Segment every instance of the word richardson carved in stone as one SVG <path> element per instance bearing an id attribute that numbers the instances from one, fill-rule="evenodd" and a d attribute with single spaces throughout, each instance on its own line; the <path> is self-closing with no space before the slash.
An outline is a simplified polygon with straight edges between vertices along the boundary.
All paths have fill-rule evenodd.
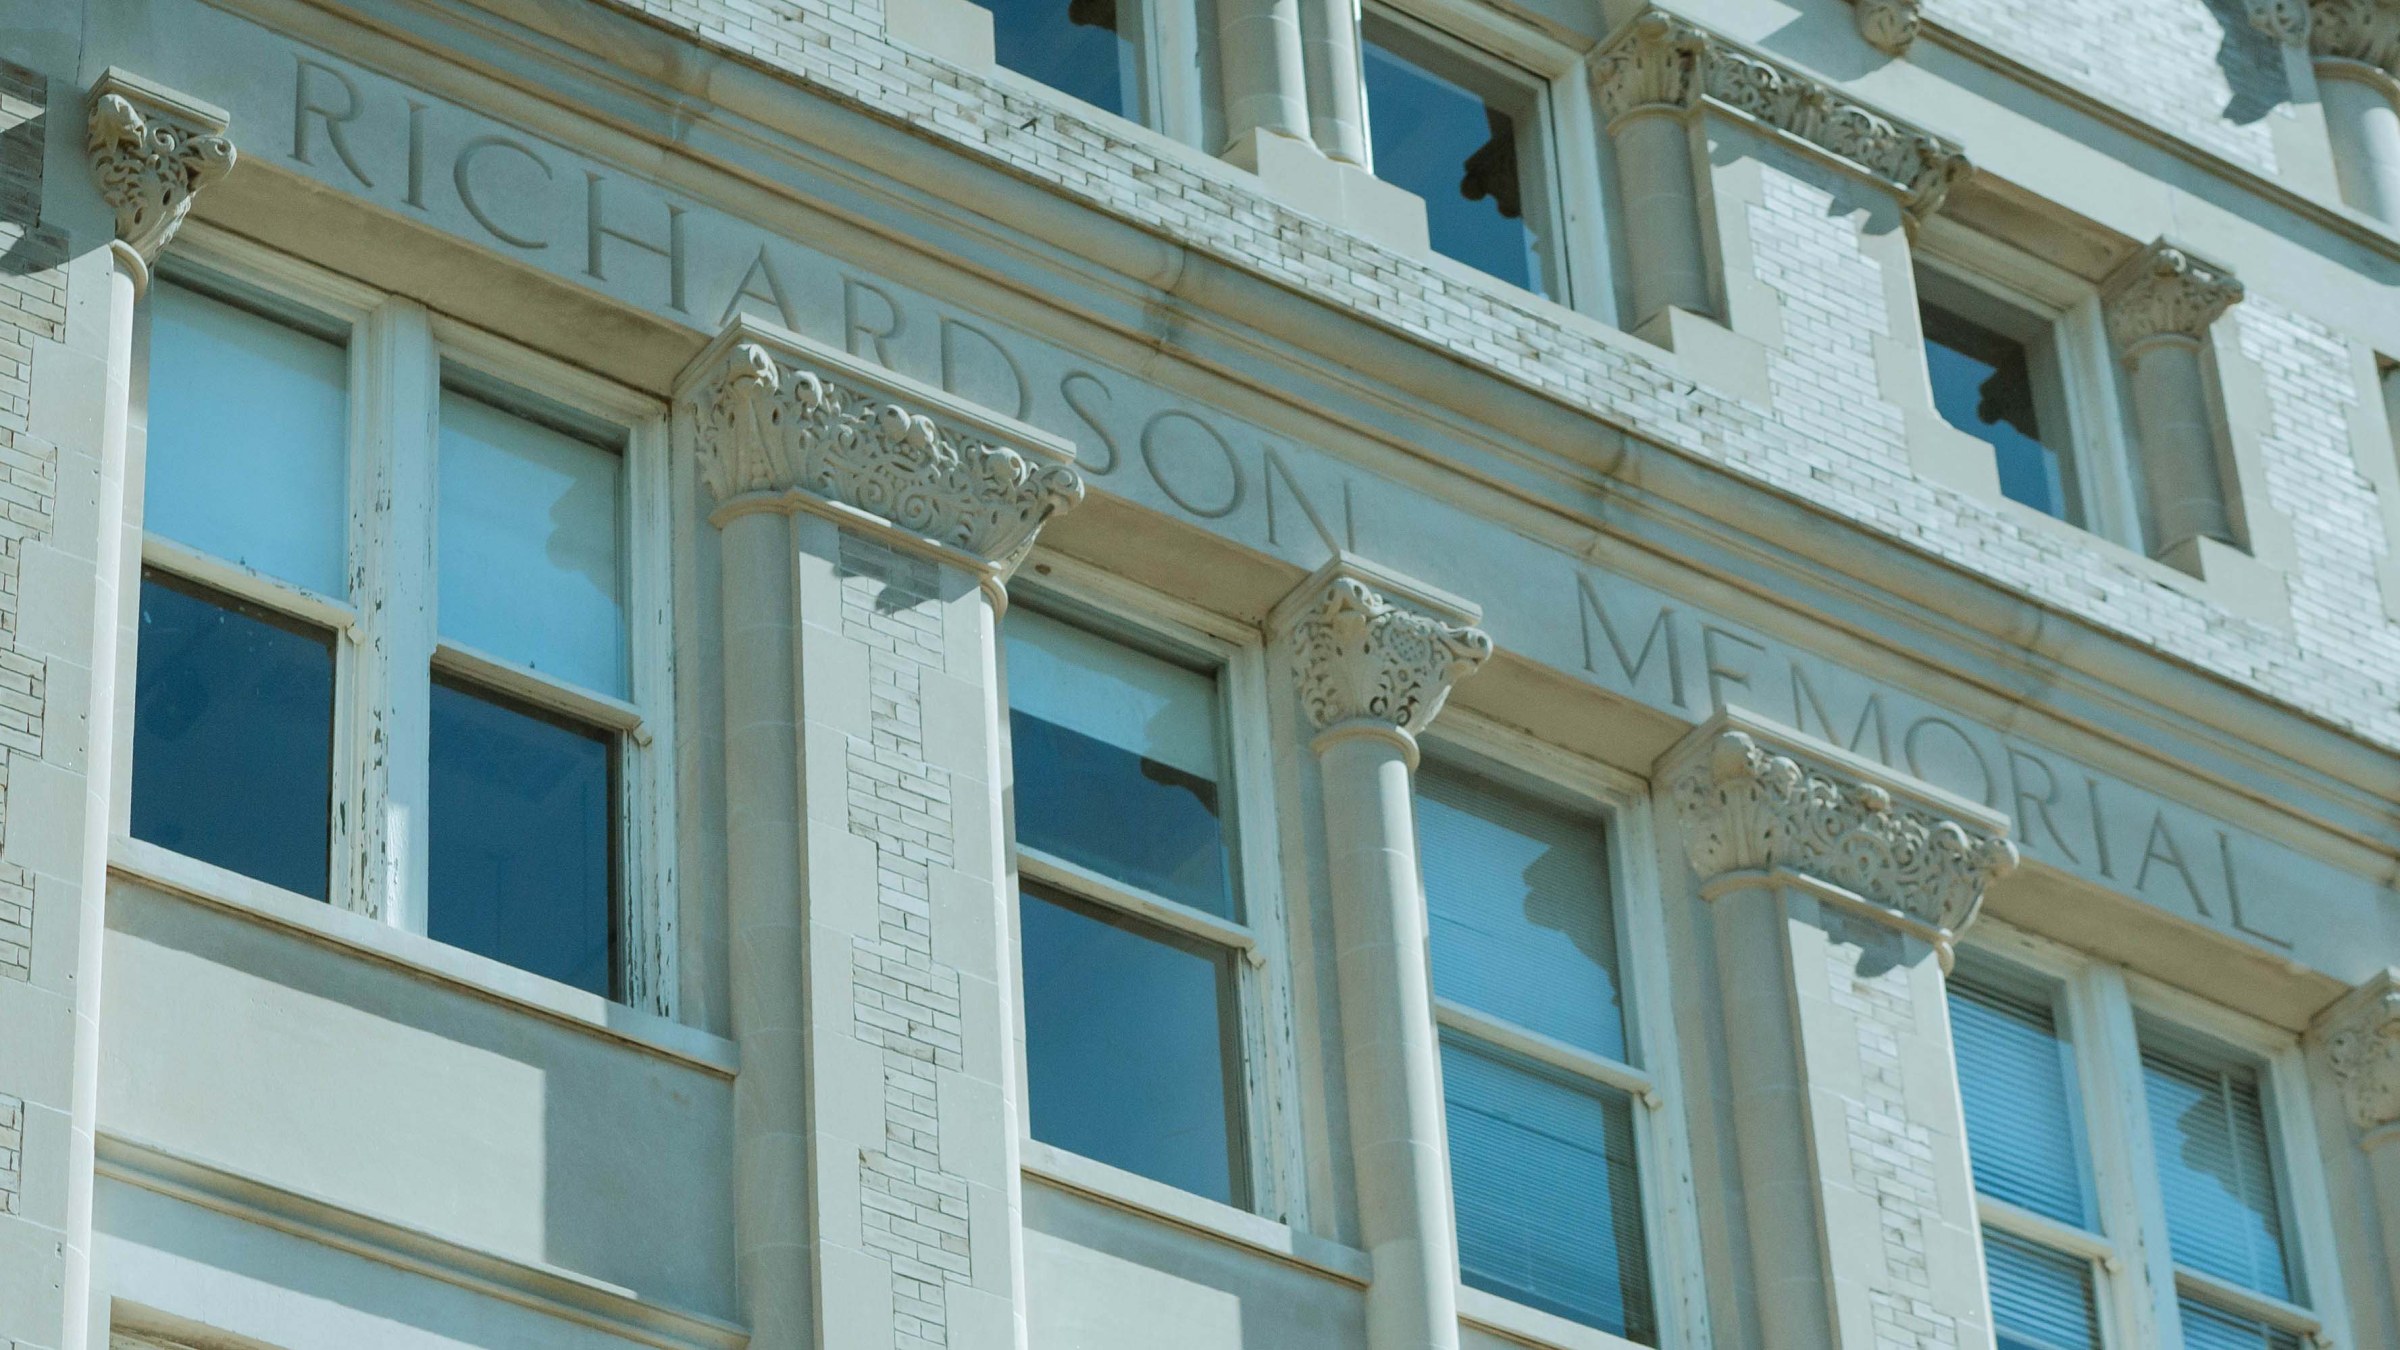
<path id="1" fill-rule="evenodd" d="M 1479 628 L 1451 622 L 1396 605 L 1355 575 L 1334 575 L 1293 626 L 1302 703 L 1315 727 L 1326 731 L 1358 720 L 1385 723 L 1413 736 L 1435 719 L 1453 686 L 1492 656 L 1493 640 Z"/>
<path id="2" fill-rule="evenodd" d="M 1628 22 L 1603 47 L 1594 62 L 1595 91 L 1603 113 L 1611 122 L 1638 109 L 1664 107 L 1687 109 L 1712 102 L 1807 143 L 1847 163 L 1895 191 L 1908 212 L 1921 219 L 1938 211 L 1949 193 L 1974 172 L 1960 145 L 1875 110 L 1824 82 L 1735 45 L 1699 26 L 1659 10 L 1648 10 Z"/>
<path id="3" fill-rule="evenodd" d="M 1043 433 L 976 410 L 960 400 L 860 363 L 806 339 L 743 321 L 717 340 L 687 376 L 699 474 L 721 511 L 749 499 L 810 498 L 873 517 L 972 561 L 974 569 L 1002 582 L 1015 570 L 1046 520 L 1080 502 L 1085 489 L 1068 449 Z"/>
<path id="4" fill-rule="evenodd" d="M 2120 266 L 2103 288 L 2108 330 L 2113 341 L 2127 353 L 2148 342 L 2159 339 L 2200 341 L 2213 323 L 2246 294 L 2242 283 L 2224 267 L 2160 239 Z"/>
<path id="5" fill-rule="evenodd" d="M 112 67 L 96 85 L 91 95 L 87 124 L 87 147 L 98 189 L 115 214 L 116 237 L 147 268 L 179 228 L 198 193 L 230 171 L 237 159 L 235 147 L 223 133 L 229 121 L 224 111 L 184 98 Z"/>
<path id="6" fill-rule="evenodd" d="M 1792 873 L 1832 887 L 1919 931 L 1944 953 L 1976 914 L 1987 887 L 2016 867 L 2019 852 L 1994 819 L 1963 802 L 1947 803 L 1926 792 L 1909 801 L 1869 775 L 1873 770 L 1828 746 L 1819 754 L 1764 727 L 1728 718 L 1706 750 L 1682 765 L 1670 788 L 1692 865 L 1705 884 Z"/>

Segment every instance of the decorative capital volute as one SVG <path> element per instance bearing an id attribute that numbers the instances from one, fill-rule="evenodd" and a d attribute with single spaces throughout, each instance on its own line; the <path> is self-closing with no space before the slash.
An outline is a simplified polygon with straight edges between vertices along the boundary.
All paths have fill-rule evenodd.
<path id="1" fill-rule="evenodd" d="M 823 509 L 850 524 L 874 524 L 924 543 L 999 582 L 1015 571 L 1047 520 L 1081 502 L 1085 489 L 1068 444 L 1051 435 L 800 336 L 742 315 L 684 372 L 678 394 L 690 413 L 697 472 L 723 518 L 743 508 Z"/>
<path id="2" fill-rule="evenodd" d="M 87 148 L 100 192 L 114 212 L 116 237 L 147 269 L 183 223 L 197 194 L 231 170 L 237 158 L 234 144 L 222 134 L 228 125 L 228 114 L 112 67 L 96 83 L 90 95 L 87 119 Z"/>
<path id="3" fill-rule="evenodd" d="M 2321 60 L 2352 61 L 2400 78 L 2400 0 L 2309 0 L 2307 7 L 2307 34 L 2311 55 Z"/>
<path id="4" fill-rule="evenodd" d="M 1894 57 L 1905 57 L 1920 32 L 1922 0 L 1853 0 L 1855 21 L 1862 36 L 1869 44 Z"/>
<path id="5" fill-rule="evenodd" d="M 2344 1096 L 2353 1124 L 2370 1135 L 2400 1124 L 2400 969 L 2383 971 L 2350 992 L 2319 1018 L 2317 1031 Z"/>
<path id="6" fill-rule="evenodd" d="M 1662 769 L 1692 865 L 1706 894 L 1787 875 L 1807 878 L 1928 939 L 1944 954 L 1977 913 L 1987 887 L 2013 869 L 2019 857 L 2001 815 L 1799 733 L 1731 709 L 1694 731 L 1670 753 Z"/>
<path id="7" fill-rule="evenodd" d="M 1313 725 L 1321 731 L 1361 722 L 1392 728 L 1412 738 L 1435 719 L 1454 685 L 1491 658 L 1494 643 L 1474 622 L 1480 615 L 1471 605 L 1409 581 L 1354 556 L 1341 553 L 1309 577 L 1278 606 L 1273 625 L 1291 635 L 1302 706 Z"/>
<path id="8" fill-rule="evenodd" d="M 1595 57 L 1593 67 L 1594 90 L 1605 121 L 1610 122 L 1644 108 L 1682 112 L 1695 107 L 1705 92 L 1704 70 L 1711 36 L 1694 24 L 1662 11 L 1649 9 L 1630 22 Z"/>
<path id="9" fill-rule="evenodd" d="M 2110 337 L 2122 354 L 2130 355 L 2146 344 L 2161 339 L 2195 342 L 2204 340 L 2211 325 L 2245 295 L 2243 284 L 2226 268 L 2161 239 L 2120 265 L 2103 286 L 2103 305 Z"/>

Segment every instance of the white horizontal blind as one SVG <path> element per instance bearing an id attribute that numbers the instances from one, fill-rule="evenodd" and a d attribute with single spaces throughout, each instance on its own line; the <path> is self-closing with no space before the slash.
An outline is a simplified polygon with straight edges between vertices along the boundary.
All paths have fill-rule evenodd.
<path id="1" fill-rule="evenodd" d="M 1950 984 L 1950 1011 L 1974 1176 L 1979 1191 L 2065 1223 L 2089 1229 L 2092 1219 L 2075 1094 L 2071 1048 L 2059 1033 L 2050 1000 L 2025 995 L 1962 971 Z"/>
<path id="2" fill-rule="evenodd" d="M 2289 1330 L 2225 1312 L 2190 1298 L 2179 1301 L 2185 1350 L 2302 1350 L 2302 1338 Z"/>
<path id="3" fill-rule="evenodd" d="M 2209 1064 L 2147 1044 L 2142 1053 L 2145 1096 L 2173 1256 L 2177 1263 L 2278 1298 L 2294 1298 L 2284 1246 L 2284 1228 L 2262 1100 L 2255 1073 L 2243 1066 Z"/>
<path id="4" fill-rule="evenodd" d="M 1998 1350 L 2099 1350 L 2101 1343 L 2090 1261 L 2049 1250 L 2009 1234 L 1988 1228 L 1983 1233 Z"/>

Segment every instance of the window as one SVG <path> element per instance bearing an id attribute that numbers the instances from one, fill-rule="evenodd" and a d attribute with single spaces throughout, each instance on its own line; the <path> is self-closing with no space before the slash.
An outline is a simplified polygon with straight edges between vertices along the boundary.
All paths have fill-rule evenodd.
<path id="1" fill-rule="evenodd" d="M 158 281 L 149 304 L 143 582 L 139 608 L 130 827 L 134 838 L 271 885 L 367 914 L 594 994 L 666 1009 L 670 957 L 657 939 L 665 788 L 663 632 L 629 617 L 649 612 L 663 529 L 658 409 L 642 399 L 376 294 L 237 247 L 200 245 Z"/>
<path id="2" fill-rule="evenodd" d="M 1223 135 L 1207 91 L 1214 87 L 1214 7 L 1203 0 L 982 0 L 993 12 L 994 54 L 998 64 L 1108 113 L 1148 126 L 1184 143 L 1215 150 Z"/>
<path id="3" fill-rule="evenodd" d="M 1276 1063 L 1261 1029 L 1269 999 L 1271 923 L 1258 913 L 1264 890 L 1244 874 L 1233 691 L 1255 682 L 1254 653 L 1193 632 L 1119 622 L 1077 605 L 1047 612 L 1019 601 L 1003 626 L 1012 749 L 1030 1133 L 1040 1143 L 1226 1204 L 1272 1212 L 1284 1190 L 1265 1151 L 1258 1082 Z"/>
<path id="4" fill-rule="evenodd" d="M 1548 90 L 1542 79 L 1386 11 L 1369 9 L 1363 22 L 1362 51 L 1371 154 L 1376 175 L 1424 199 L 1433 251 L 1523 289 L 1565 302 L 1568 294 L 1556 224 L 1560 214 L 1553 168 Z"/>
<path id="5" fill-rule="evenodd" d="M 2312 1299 L 2302 1268 L 2329 1270 L 2327 1238 L 2301 1219 L 2322 1206 L 2322 1178 L 2282 1141 L 2305 1141 L 2306 1125 L 2282 1112 L 2300 1108 L 2301 1071 L 2291 1039 L 2116 970 L 2000 930 L 1983 950 L 1964 952 L 1950 983 L 1950 1011 L 1999 1346 L 2004 1350 L 2077 1350 L 2127 1344 L 2180 1344 L 2190 1350 L 2297 1350 L 2309 1337 L 2337 1333 L 2338 1301 Z"/>
<path id="6" fill-rule="evenodd" d="M 1427 758 L 1416 778 L 1417 830 L 1426 899 L 1462 1282 L 1473 1289 L 1650 1345 L 1659 1339 L 1641 1162 L 1656 1088 L 1636 1062 L 1620 954 L 1623 942 L 1607 819 L 1595 810 L 1473 770 L 1457 758 Z"/>

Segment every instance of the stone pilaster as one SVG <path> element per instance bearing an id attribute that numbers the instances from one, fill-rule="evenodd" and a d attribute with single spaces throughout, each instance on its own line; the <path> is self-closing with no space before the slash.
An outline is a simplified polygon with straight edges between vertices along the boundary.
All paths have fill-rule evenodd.
<path id="1" fill-rule="evenodd" d="M 2360 985 L 2321 1016 L 2314 1031 L 2339 1082 L 2350 1120 L 2359 1133 L 2359 1147 L 2366 1154 L 2383 1240 L 2386 1276 L 2395 1299 L 2400 1297 L 2400 969 L 2390 969 Z"/>
<path id="2" fill-rule="evenodd" d="M 1070 448 L 1042 433 L 797 336 L 739 319 L 685 373 L 681 402 L 722 550 L 731 999 L 742 1064 L 735 1088 L 736 1274 L 753 1347 L 1021 1350 L 1025 1342 L 1011 946 L 1001 803 L 1005 784 L 995 633 L 1007 578 L 1049 518 L 1082 498 Z"/>
<path id="3" fill-rule="evenodd" d="M 2389 225 L 2400 226 L 2400 0 L 2277 0 L 2277 6 L 2293 8 L 2299 21 L 2287 41 L 2305 36 L 2314 67 L 2341 194 L 2345 203 Z"/>
<path id="4" fill-rule="evenodd" d="M 1693 732 L 1662 762 L 1657 777 L 1712 913 L 1736 1123 L 1736 1148 L 1762 1344 L 1772 1350 L 1866 1350 L 1879 1346 L 1968 1347 L 1991 1344 L 1989 1313 L 1943 985 L 1952 945 L 1979 907 L 1985 888 L 2016 863 L 1998 815 L 1789 730 L 1729 711 Z"/>
<path id="5" fill-rule="evenodd" d="M 2127 372 L 2126 386 L 2138 440 L 2137 471 L 2143 489 L 2144 541 L 2151 555 L 2198 572 L 2195 541 L 2204 538 L 2241 546 L 2235 481 L 2219 431 L 2205 351 L 2210 326 L 2244 296 L 2243 285 L 2223 267 L 2160 239 L 2124 263 L 2102 286 L 2107 329 Z"/>
<path id="6" fill-rule="evenodd" d="M 1274 624 L 1293 652 L 1301 706 L 1317 734 L 1312 744 L 1321 773 L 1349 1129 L 1363 1243 L 1373 1261 L 1367 1308 L 1368 1350 L 1455 1350 L 1459 1342 L 1457 1303 L 1458 1249 L 1452 1208 L 1423 892 L 1416 854 L 1412 773 L 1417 760 L 1416 736 L 1437 716 L 1454 684 L 1478 668 L 1493 651 L 1471 608 L 1350 557 L 1340 556 L 1303 582 L 1279 607 Z"/>

